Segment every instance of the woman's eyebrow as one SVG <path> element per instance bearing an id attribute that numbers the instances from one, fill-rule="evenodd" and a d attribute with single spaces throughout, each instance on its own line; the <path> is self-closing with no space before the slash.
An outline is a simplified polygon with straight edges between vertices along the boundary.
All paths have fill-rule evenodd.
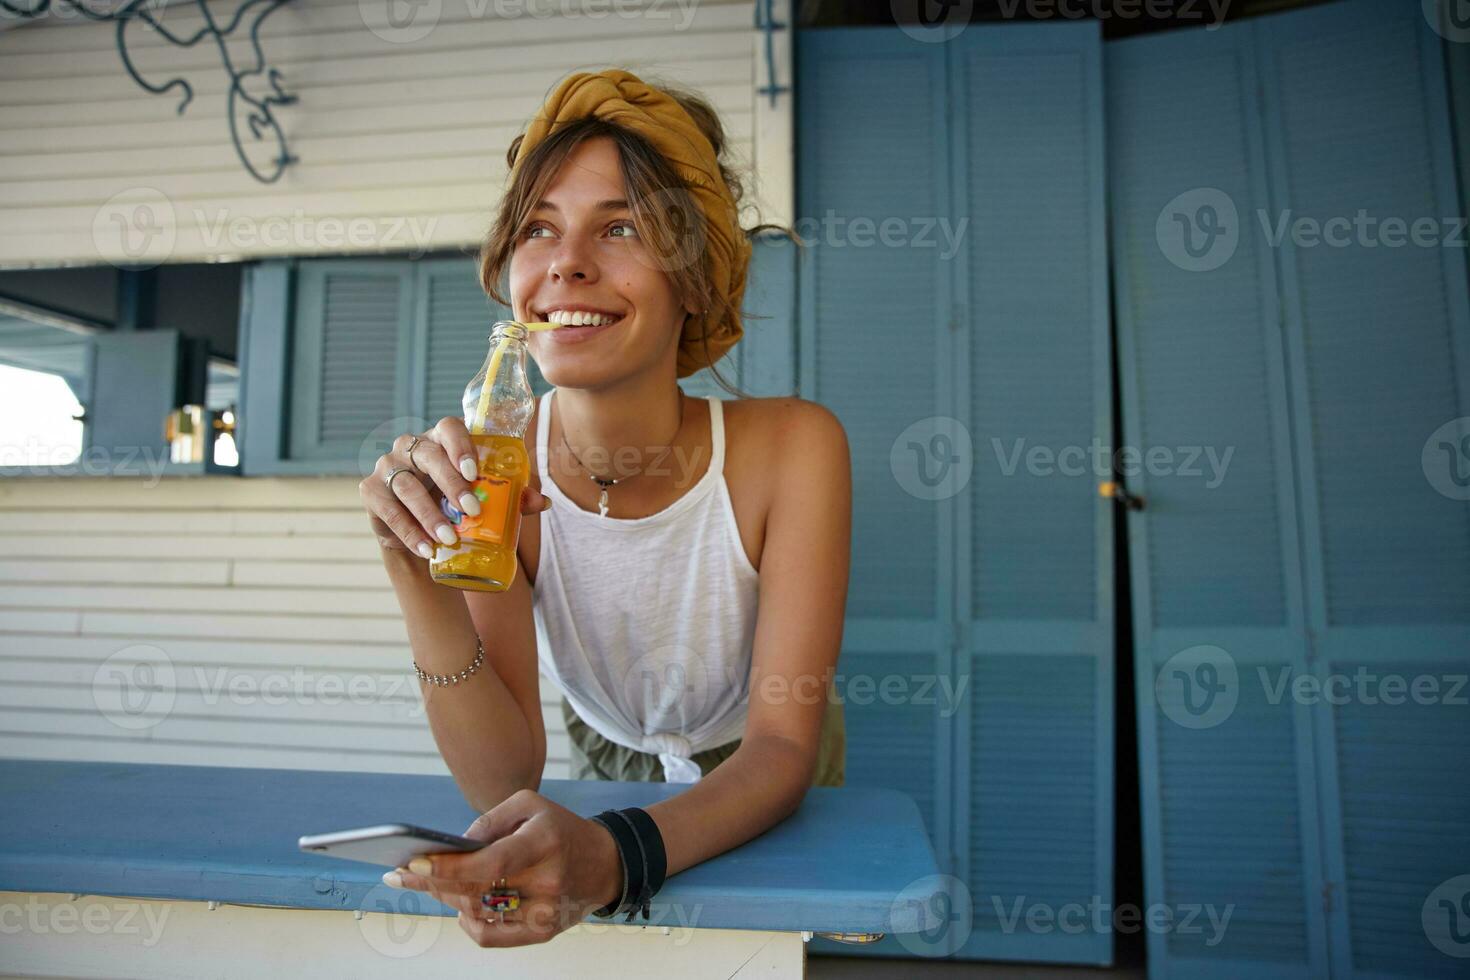
<path id="1" fill-rule="evenodd" d="M 631 210 L 626 199 L 609 199 L 598 202 L 593 210 L 602 211 L 610 211 Z M 560 210 L 556 204 L 546 200 L 541 200 L 533 207 L 533 211 L 547 210 L 560 213 Z"/>

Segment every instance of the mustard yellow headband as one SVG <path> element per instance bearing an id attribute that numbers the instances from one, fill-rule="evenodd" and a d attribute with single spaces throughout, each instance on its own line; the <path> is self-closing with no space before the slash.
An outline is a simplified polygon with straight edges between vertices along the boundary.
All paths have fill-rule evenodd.
<path id="1" fill-rule="evenodd" d="M 591 116 L 623 126 L 646 138 L 673 166 L 686 183 L 705 217 L 707 237 L 705 242 L 714 288 L 728 300 L 727 308 L 688 317 L 678 351 L 677 377 L 686 377 L 706 366 L 702 335 L 707 335 L 709 354 L 716 362 L 742 337 L 743 329 L 739 314 L 751 253 L 751 244 L 739 226 L 736 204 L 720 172 L 713 146 L 684 108 L 671 96 L 624 70 L 609 69 L 594 73 L 574 73 L 560 83 L 528 125 L 511 168 L 513 172 L 537 144 L 567 124 Z"/>

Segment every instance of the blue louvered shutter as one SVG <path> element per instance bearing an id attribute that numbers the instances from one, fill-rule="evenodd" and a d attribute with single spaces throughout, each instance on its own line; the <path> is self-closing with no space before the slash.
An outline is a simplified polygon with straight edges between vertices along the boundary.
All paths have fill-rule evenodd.
<path id="1" fill-rule="evenodd" d="M 479 283 L 477 263 L 463 259 L 426 260 L 416 263 L 416 305 L 414 321 L 414 404 L 430 426 L 445 416 L 461 417 L 463 391 L 483 363 L 488 352 L 490 331 L 497 320 L 512 318 L 511 310 L 485 294 Z M 527 369 L 534 394 L 538 396 L 549 388 L 531 356 L 527 356 Z"/>
<path id="2" fill-rule="evenodd" d="M 324 260 L 299 266 L 291 358 L 289 459 L 353 466 L 396 420 L 408 416 L 414 275 L 412 265 L 405 261 Z"/>
<path id="3" fill-rule="evenodd" d="M 1146 903 L 1204 905 L 1232 915 L 1222 938 L 1210 929 L 1148 933 L 1150 977 L 1233 977 L 1264 970 L 1275 976 L 1326 976 L 1318 870 L 1314 780 L 1308 709 L 1266 698 L 1256 673 L 1303 669 L 1305 645 L 1282 347 L 1273 256 L 1251 226 L 1270 200 L 1255 92 L 1257 69 L 1249 25 L 1208 32 L 1177 32 L 1109 44 L 1107 86 L 1116 301 L 1125 444 L 1139 449 L 1199 447 L 1198 477 L 1179 467 L 1127 476 L 1129 490 L 1147 499 L 1146 509 L 1129 517 Z M 1196 681 L 1212 678 L 1227 689 L 1205 694 Z M 1213 239 L 1202 228 L 1215 220 L 1227 226 Z M 1224 480 L 1211 476 L 1232 448 Z"/>
<path id="4" fill-rule="evenodd" d="M 1351 232 L 1345 245 L 1298 246 L 1288 234 L 1279 250 L 1301 497 L 1305 581 L 1315 677 L 1349 678 L 1351 696 L 1314 705 L 1334 977 L 1464 977 L 1467 963 L 1431 943 L 1431 932 L 1468 954 L 1465 880 L 1435 901 L 1435 890 L 1470 867 L 1470 709 L 1445 697 L 1470 671 L 1470 450 L 1470 322 L 1463 229 L 1448 217 L 1459 214 L 1441 38 L 1431 30 L 1417 4 L 1354 2 L 1303 12 L 1259 32 L 1274 213 L 1325 222 L 1333 217 L 1430 222 L 1433 235 L 1395 245 L 1389 228 Z M 1434 679 L 1438 695 L 1410 694 L 1419 678 Z M 1394 695 L 1390 677 L 1398 677 L 1406 689 Z M 1462 247 L 1445 247 L 1450 234 L 1458 234 Z"/>
<path id="5" fill-rule="evenodd" d="M 1112 932 L 1084 915 L 1080 927 L 1029 930 L 1024 923 L 1033 908 L 1072 916 L 1112 893 L 1113 709 L 1112 506 L 1096 492 L 1101 478 L 1073 452 L 1112 443 L 1102 96 L 1101 41 L 1096 23 L 970 29 L 947 44 L 956 197 L 949 212 L 967 219 L 954 260 L 939 262 L 954 278 L 956 329 L 939 346 L 953 350 L 953 413 L 973 434 L 974 469 L 956 502 L 956 593 L 964 635 L 955 676 L 969 681 L 957 720 L 956 844 L 974 911 L 973 930 L 958 956 L 1105 963 L 1112 959 Z M 1057 454 L 1058 464 L 1027 465 L 1027 456 L 1038 449 Z"/>
<path id="6" fill-rule="evenodd" d="M 825 214 L 869 219 L 946 214 L 943 45 L 917 43 L 895 30 L 836 29 L 798 33 L 798 230 L 810 244 L 801 254 L 799 395 L 832 409 L 845 426 L 852 456 L 854 509 L 850 585 L 837 692 L 845 698 L 848 784 L 893 787 L 916 799 L 943 866 L 950 851 L 950 750 L 953 719 L 914 698 L 878 698 L 876 685 L 886 677 L 910 683 L 950 675 L 953 504 L 906 493 L 893 471 L 894 446 L 910 423 L 952 413 L 945 324 L 947 283 L 933 250 L 885 244 L 875 237 L 865 246 L 854 246 L 840 227 L 820 224 Z M 891 937 L 862 951 L 902 956 L 906 951 Z"/>

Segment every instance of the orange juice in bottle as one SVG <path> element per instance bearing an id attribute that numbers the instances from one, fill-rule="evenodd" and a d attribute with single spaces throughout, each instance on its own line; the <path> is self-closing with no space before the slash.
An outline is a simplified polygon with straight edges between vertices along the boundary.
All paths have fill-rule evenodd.
<path id="1" fill-rule="evenodd" d="M 455 528 L 460 542 L 450 546 L 437 543 L 430 565 L 431 577 L 439 583 L 469 590 L 498 592 L 509 588 L 518 569 L 517 546 L 521 522 L 520 498 L 529 478 L 530 458 L 523 439 L 536 404 L 526 370 L 528 328 L 517 321 L 498 321 L 490 335 L 491 346 L 484 365 L 465 390 L 463 404 L 466 424 L 478 456 L 478 475 L 471 490 L 480 502 L 480 514 L 472 516 L 460 511 L 444 497 L 440 506 Z"/>

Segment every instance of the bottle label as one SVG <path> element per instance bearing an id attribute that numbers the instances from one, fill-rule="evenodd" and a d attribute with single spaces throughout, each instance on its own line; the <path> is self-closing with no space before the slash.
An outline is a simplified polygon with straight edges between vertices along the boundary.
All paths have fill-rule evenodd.
<path id="1" fill-rule="evenodd" d="M 454 524 L 456 532 L 462 540 L 471 540 L 488 544 L 504 544 L 510 516 L 512 481 L 501 477 L 482 475 L 476 479 L 471 490 L 480 502 L 480 514 L 472 516 L 460 511 L 445 498 L 440 502 L 444 511 Z"/>

